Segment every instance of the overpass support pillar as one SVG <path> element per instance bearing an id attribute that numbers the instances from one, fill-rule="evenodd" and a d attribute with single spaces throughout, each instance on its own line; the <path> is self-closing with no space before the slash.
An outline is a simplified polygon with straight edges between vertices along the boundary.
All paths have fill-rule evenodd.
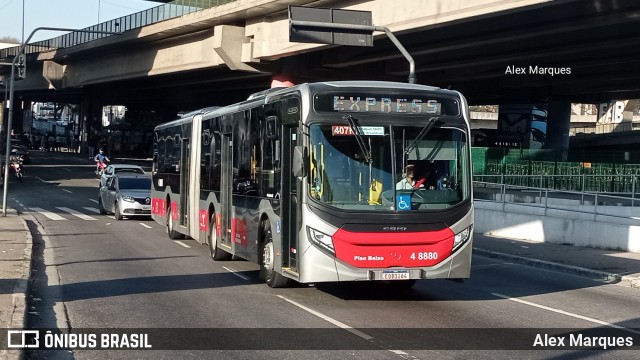
<path id="1" fill-rule="evenodd" d="M 565 161 L 567 160 L 567 154 L 569 147 L 569 136 L 571 113 L 571 102 L 567 101 L 550 101 L 548 105 L 547 127 L 545 148 L 559 151 L 562 155 L 560 160 Z"/>

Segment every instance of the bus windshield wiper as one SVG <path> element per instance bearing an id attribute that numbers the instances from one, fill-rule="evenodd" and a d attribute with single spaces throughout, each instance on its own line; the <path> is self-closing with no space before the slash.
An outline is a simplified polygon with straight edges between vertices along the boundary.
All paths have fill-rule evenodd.
<path id="1" fill-rule="evenodd" d="M 366 161 L 370 164 L 372 160 L 371 155 L 366 146 L 359 129 L 356 125 L 357 120 L 351 115 L 345 115 L 343 118 L 348 121 L 349 125 L 355 136 L 361 151 L 364 156 Z"/>
<path id="2" fill-rule="evenodd" d="M 418 144 L 418 142 L 422 140 L 432 128 L 435 125 L 439 118 L 437 117 L 431 117 L 428 122 L 422 129 L 415 139 L 405 148 L 404 153 L 408 154 L 415 149 L 415 148 Z"/>

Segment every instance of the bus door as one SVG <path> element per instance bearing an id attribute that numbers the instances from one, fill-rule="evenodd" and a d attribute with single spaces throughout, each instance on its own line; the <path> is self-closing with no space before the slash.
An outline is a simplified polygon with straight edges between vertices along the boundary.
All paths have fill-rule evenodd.
<path id="1" fill-rule="evenodd" d="M 190 144 L 188 138 L 183 138 L 181 142 L 180 177 L 180 194 L 179 217 L 179 224 L 182 226 L 187 226 L 188 222 L 188 218 L 189 198 L 188 194 L 190 177 Z"/>
<path id="2" fill-rule="evenodd" d="M 231 133 L 224 134 L 224 132 L 221 137 L 221 172 L 220 195 L 220 215 L 218 219 L 220 220 L 220 244 L 225 246 L 231 249 L 232 237 L 232 214 L 233 174 L 233 167 L 232 156 L 233 152 L 232 135 Z"/>
<path id="3" fill-rule="evenodd" d="M 297 122 L 294 126 L 282 125 L 282 140 L 281 153 L 282 169 L 281 173 L 282 179 L 281 199 L 280 216 L 282 224 L 282 243 L 283 267 L 288 267 L 297 272 L 298 233 L 299 227 L 299 197 L 298 190 L 300 185 L 297 177 L 293 176 L 292 171 L 293 150 L 297 143 L 298 131 Z"/>

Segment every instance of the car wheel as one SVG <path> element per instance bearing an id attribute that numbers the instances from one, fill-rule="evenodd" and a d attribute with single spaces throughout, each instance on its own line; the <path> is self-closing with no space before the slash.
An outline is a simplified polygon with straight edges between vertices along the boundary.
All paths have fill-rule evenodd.
<path id="1" fill-rule="evenodd" d="M 216 221 L 215 214 L 211 215 L 209 237 L 210 252 L 211 256 L 214 261 L 223 261 L 231 259 L 231 255 L 226 251 L 219 248 L 217 242 L 218 238 L 216 228 Z"/>
<path id="2" fill-rule="evenodd" d="M 120 211 L 119 206 L 117 202 L 115 202 L 114 207 L 114 216 L 116 220 L 123 220 L 123 217 Z"/>
<path id="3" fill-rule="evenodd" d="M 173 218 L 171 215 L 171 209 L 172 208 L 168 207 L 166 213 L 166 221 L 167 233 L 170 239 L 180 239 L 182 235 L 178 232 L 174 230 Z"/>
<path id="4" fill-rule="evenodd" d="M 263 224 L 262 228 L 263 238 L 261 249 L 259 255 L 260 263 L 260 278 L 264 280 L 269 287 L 276 288 L 287 287 L 290 283 L 290 279 L 274 271 L 275 257 L 275 252 L 269 220 L 262 222 Z"/>
<path id="5" fill-rule="evenodd" d="M 98 198 L 99 213 L 102 215 L 106 215 L 107 213 L 107 212 L 104 208 L 103 203 L 101 197 Z"/>

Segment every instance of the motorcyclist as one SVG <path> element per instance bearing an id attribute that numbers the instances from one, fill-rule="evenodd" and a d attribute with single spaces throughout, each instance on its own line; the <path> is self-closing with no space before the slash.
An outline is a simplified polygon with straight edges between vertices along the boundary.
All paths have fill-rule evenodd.
<path id="1" fill-rule="evenodd" d="M 14 172 L 16 172 L 16 166 L 21 166 L 20 162 L 21 164 L 22 159 L 20 155 L 18 155 L 18 150 L 16 149 L 12 149 L 11 154 L 9 158 L 9 161 L 10 165 Z"/>
<path id="2" fill-rule="evenodd" d="M 110 162 L 110 160 L 104 153 L 104 149 L 100 147 L 99 152 L 94 158 L 94 159 L 96 163 L 96 174 L 100 175 L 100 164 L 103 163 Z"/>
<path id="3" fill-rule="evenodd" d="M 18 150 L 16 149 L 12 149 L 9 159 L 10 164 L 19 163 L 19 162 L 21 159 L 21 158 L 18 154 Z"/>

